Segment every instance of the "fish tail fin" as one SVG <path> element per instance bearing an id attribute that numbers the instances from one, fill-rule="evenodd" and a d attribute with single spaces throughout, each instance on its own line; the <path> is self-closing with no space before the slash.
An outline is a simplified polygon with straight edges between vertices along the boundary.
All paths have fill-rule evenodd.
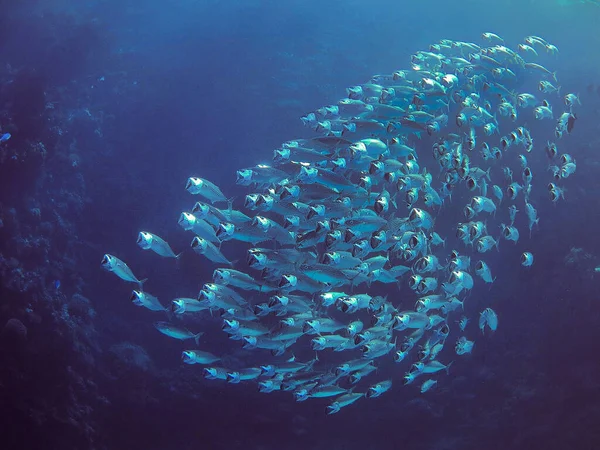
<path id="1" fill-rule="evenodd" d="M 183 252 L 183 251 L 175 255 L 175 258 L 176 260 L 180 260 L 181 255 L 182 257 Z"/>
<path id="2" fill-rule="evenodd" d="M 454 361 L 451 361 L 446 367 L 445 369 L 447 374 L 449 374 L 449 370 Z"/>
<path id="3" fill-rule="evenodd" d="M 557 72 L 555 71 L 553 72 L 551 73 L 553 74 L 551 74 L 555 82 L 558 82 L 557 77 Z"/>
<path id="4" fill-rule="evenodd" d="M 231 216 L 233 208 L 233 201 L 235 200 L 235 196 L 233 197 L 231 197 L 226 200 L 227 201 L 228 209 L 228 215 L 231 220 Z"/>
<path id="5" fill-rule="evenodd" d="M 143 287 L 144 283 L 148 280 L 148 278 L 144 278 L 144 279 L 138 281 L 139 288 L 143 293 Z"/>
<path id="6" fill-rule="evenodd" d="M 204 334 L 204 332 L 200 332 L 194 335 L 194 341 L 197 347 L 198 345 L 199 347 L 199 341 L 200 337 Z"/>

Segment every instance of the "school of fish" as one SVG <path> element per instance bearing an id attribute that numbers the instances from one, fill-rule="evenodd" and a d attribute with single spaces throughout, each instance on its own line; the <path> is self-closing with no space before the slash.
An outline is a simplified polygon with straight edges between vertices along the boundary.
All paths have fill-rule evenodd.
<path id="1" fill-rule="evenodd" d="M 180 319 L 196 315 L 220 317 L 224 333 L 264 359 L 264 364 L 241 369 L 224 367 L 222 356 L 188 345 L 182 353 L 183 363 L 203 365 L 203 376 L 233 383 L 254 382 L 261 392 L 290 391 L 298 402 L 313 398 L 329 398 L 329 415 L 362 399 L 378 397 L 390 390 L 393 384 L 416 384 L 421 394 L 433 389 L 455 359 L 472 352 L 477 339 L 496 330 L 500 321 L 492 307 L 481 307 L 476 318 L 465 317 L 465 302 L 476 302 L 470 294 L 475 282 L 492 283 L 496 280 L 484 258 L 504 240 L 518 242 L 525 231 L 528 236 L 540 224 L 536 208 L 530 201 L 533 185 L 546 190 L 551 203 L 565 198 L 564 181 L 576 171 L 576 160 L 563 148 L 562 139 L 573 131 L 579 99 L 574 93 L 561 96 L 557 74 L 545 66 L 556 60 L 559 48 L 540 37 L 529 36 L 513 50 L 495 33 L 482 33 L 482 44 L 443 40 L 411 56 L 411 69 L 372 77 L 370 81 L 347 89 L 347 98 L 303 116 L 302 121 L 315 132 L 312 137 L 285 142 L 274 153 L 272 163 L 237 170 L 237 184 L 248 187 L 243 206 L 236 208 L 220 188 L 205 178 L 191 176 L 185 189 L 199 200 L 179 218 L 179 226 L 192 234 L 192 250 L 215 265 L 213 276 L 193 298 L 174 298 L 168 306 L 142 288 L 143 283 L 123 261 L 107 253 L 101 265 L 126 281 L 139 284 L 130 297 L 133 303 L 164 315 L 154 325 L 160 333 L 202 347 L 202 334 L 189 331 Z M 141 231 L 137 245 L 166 258 L 179 258 L 166 241 L 151 232 Z M 436 218 L 444 211 L 458 208 L 464 219 L 452 226 L 436 226 Z M 247 245 L 246 261 L 233 263 L 227 255 L 229 245 Z M 399 374 L 381 378 L 376 369 L 390 362 Z M 549 174 L 533 174 L 529 160 L 549 166 Z M 533 254 L 524 250 L 518 263 L 527 268 L 535 262 Z M 448 236 L 457 248 L 451 251 L 445 242 Z M 294 354 L 314 355 L 302 362 Z"/>

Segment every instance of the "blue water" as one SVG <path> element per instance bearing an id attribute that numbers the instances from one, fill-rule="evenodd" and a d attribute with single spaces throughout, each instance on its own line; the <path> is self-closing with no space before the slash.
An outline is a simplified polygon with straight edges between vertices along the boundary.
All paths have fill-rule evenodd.
<path id="1" fill-rule="evenodd" d="M 329 449 L 547 449 L 596 449 L 600 444 L 600 326 L 598 288 L 600 202 L 599 197 L 600 43 L 600 7 L 590 4 L 532 0 L 476 1 L 258 1 L 64 1 L 0 3 L 0 132 L 11 132 L 11 140 L 0 144 L 0 341 L 0 434 L 2 449 Z M 489 302 L 499 315 L 500 327 L 494 335 L 478 339 L 473 354 L 456 362 L 430 395 L 420 396 L 416 387 L 397 386 L 379 399 L 362 402 L 333 416 L 325 416 L 326 401 L 295 402 L 289 393 L 258 394 L 255 384 L 230 385 L 202 379 L 200 367 L 181 364 L 181 343 L 156 333 L 153 314 L 129 303 L 130 286 L 100 269 L 103 253 L 119 254 L 141 278 L 150 278 L 155 296 L 166 298 L 190 295 L 212 276 L 213 265 L 189 251 L 178 261 L 160 261 L 137 248 L 134 240 L 141 229 L 153 230 L 178 251 L 189 248 L 189 237 L 175 223 L 193 201 L 184 190 L 185 179 L 193 175 L 206 177 L 237 198 L 246 192 L 235 184 L 235 169 L 270 161 L 272 150 L 284 141 L 309 135 L 298 117 L 345 97 L 345 88 L 367 81 L 374 74 L 409 68 L 410 55 L 443 38 L 478 42 L 483 31 L 499 33 L 513 48 L 527 35 L 541 35 L 561 49 L 555 64 L 563 92 L 579 93 L 581 101 L 574 133 L 561 143 L 577 160 L 577 171 L 567 182 L 566 200 L 554 205 L 546 198 L 545 158 L 539 158 L 533 172 L 541 175 L 534 195 L 541 223 L 530 241 L 524 227 L 518 245 L 503 240 L 500 253 L 489 256 L 498 280 L 490 287 L 478 284 L 471 295 Z M 190 322 L 190 329 L 208 328 L 202 344 L 237 361 L 253 360 L 217 329 L 218 321 Z M 455 199 L 440 219 L 455 224 L 463 204 Z M 536 263 L 527 271 L 515 263 L 525 249 L 535 254 Z M 3 324 L 17 318 L 27 331 L 14 327 Z"/>

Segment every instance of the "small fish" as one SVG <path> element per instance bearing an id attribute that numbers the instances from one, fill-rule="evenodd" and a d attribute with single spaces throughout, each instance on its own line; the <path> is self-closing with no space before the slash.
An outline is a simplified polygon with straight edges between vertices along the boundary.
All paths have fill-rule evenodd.
<path id="1" fill-rule="evenodd" d="M 105 254 L 101 262 L 102 267 L 106 270 L 114 273 L 120 278 L 126 281 L 134 282 L 138 284 L 141 288 L 146 279 L 140 280 L 136 277 L 126 263 L 116 257 L 109 254 Z"/>
<path id="2" fill-rule="evenodd" d="M 203 255 L 210 260 L 216 263 L 220 263 L 230 265 L 228 266 L 233 266 L 233 263 L 226 258 L 216 246 L 209 241 L 196 235 L 192 241 L 191 246 L 196 253 Z"/>
<path id="3" fill-rule="evenodd" d="M 546 94 L 553 93 L 555 92 L 559 94 L 560 92 L 560 87 L 557 88 L 549 82 L 544 80 L 543 80 L 539 83 L 538 87 L 541 92 Z"/>
<path id="4" fill-rule="evenodd" d="M 194 339 L 197 345 L 199 342 L 199 338 L 205 333 L 201 332 L 195 334 L 191 332 L 185 328 L 179 327 L 168 322 L 164 321 L 159 321 L 154 323 L 155 328 L 164 335 L 180 340 Z"/>
<path id="5" fill-rule="evenodd" d="M 552 202 L 555 203 L 561 198 L 565 199 L 564 198 L 564 193 L 565 189 L 563 188 L 558 187 L 556 184 L 551 182 L 548 186 L 548 191 Z"/>
<path id="6" fill-rule="evenodd" d="M 498 324 L 498 319 L 496 313 L 491 308 L 487 308 L 482 312 L 480 314 L 479 323 L 479 327 L 483 333 L 487 325 L 491 331 L 496 331 Z"/>
<path id="7" fill-rule="evenodd" d="M 387 380 L 375 384 L 369 387 L 365 395 L 368 398 L 375 398 L 380 396 L 384 393 L 388 391 L 392 386 L 392 380 Z"/>
<path id="8" fill-rule="evenodd" d="M 531 236 L 532 229 L 534 225 L 538 225 L 539 227 L 539 219 L 537 216 L 537 211 L 530 203 L 526 202 L 525 204 L 526 210 L 526 214 L 529 222 L 528 227 L 529 227 L 530 235 Z"/>
<path id="9" fill-rule="evenodd" d="M 171 301 L 171 310 L 173 314 L 180 315 L 186 313 L 190 313 L 197 312 L 209 309 L 211 305 L 208 301 L 200 301 L 196 299 L 190 298 L 177 298 Z"/>
<path id="10" fill-rule="evenodd" d="M 432 388 L 437 384 L 437 380 L 433 380 L 429 379 L 430 380 L 426 380 L 421 386 L 420 391 L 422 394 L 428 391 Z"/>
<path id="11" fill-rule="evenodd" d="M 11 138 L 11 134 L 9 133 L 5 133 L 0 136 L 0 143 L 3 143 L 7 141 Z"/>
<path id="12" fill-rule="evenodd" d="M 474 342 L 473 341 L 469 341 L 466 337 L 462 336 L 457 341 L 455 347 L 455 352 L 459 355 L 463 355 L 471 353 L 474 346 Z"/>
<path id="13" fill-rule="evenodd" d="M 510 240 L 516 243 L 518 242 L 519 238 L 519 232 L 517 228 L 511 225 L 507 226 L 503 224 L 501 226 L 502 230 L 502 234 L 503 236 L 506 240 Z"/>
<path id="14" fill-rule="evenodd" d="M 519 211 L 516 207 L 515 205 L 511 205 L 510 207 L 509 205 L 509 214 L 511 225 L 513 225 L 516 217 L 516 215 Z"/>
<path id="15" fill-rule="evenodd" d="M 480 260 L 476 263 L 475 268 L 476 274 L 483 279 L 484 282 L 489 283 L 493 283 L 495 280 L 494 276 L 493 278 L 489 267 L 485 262 Z"/>
<path id="16" fill-rule="evenodd" d="M 581 102 L 578 95 L 571 93 L 564 95 L 564 101 L 566 106 L 570 108 L 572 108 L 575 104 L 576 103 L 580 105 L 581 105 Z"/>
<path id="17" fill-rule="evenodd" d="M 551 119 L 553 118 L 553 114 L 552 110 L 550 106 L 543 105 L 535 108 L 534 109 L 534 115 L 536 120 Z"/>
<path id="18" fill-rule="evenodd" d="M 130 298 L 132 303 L 138 306 L 142 306 L 152 311 L 166 311 L 165 307 L 161 304 L 157 297 L 156 297 L 146 292 L 135 290 L 133 290 Z"/>
<path id="19" fill-rule="evenodd" d="M 186 186 L 186 190 L 192 194 L 196 195 L 200 195 L 205 198 L 212 203 L 219 202 L 228 202 L 228 200 L 222 192 L 218 186 L 207 180 L 202 178 L 196 177 L 190 177 L 187 181 Z"/>
<path id="20" fill-rule="evenodd" d="M 484 253 L 488 251 L 494 247 L 496 247 L 499 252 L 499 241 L 495 240 L 492 236 L 483 236 L 476 241 L 476 247 L 478 252 L 480 253 Z"/>
<path id="21" fill-rule="evenodd" d="M 504 39 L 499 36 L 496 34 L 489 32 L 486 32 L 482 33 L 482 38 L 487 41 L 491 43 L 504 43 Z"/>
<path id="22" fill-rule="evenodd" d="M 339 397 L 332 403 L 328 407 L 327 405 L 327 410 L 328 414 L 334 414 L 338 412 L 343 408 L 354 403 L 366 394 L 360 393 L 354 393 L 350 392 Z"/>
<path id="23" fill-rule="evenodd" d="M 166 257 L 179 258 L 182 254 L 175 254 L 171 248 L 168 243 L 158 236 L 148 232 L 142 231 L 138 234 L 137 243 L 142 249 L 147 250 L 151 250 L 161 256 Z"/>
<path id="24" fill-rule="evenodd" d="M 533 254 L 529 252 L 523 252 L 521 256 L 521 265 L 525 267 L 529 267 L 533 264 L 534 258 Z"/>
<path id="25" fill-rule="evenodd" d="M 187 364 L 210 364 L 216 362 L 220 360 L 220 358 L 208 352 L 201 351 L 195 350 L 187 350 L 182 352 L 182 361 Z"/>

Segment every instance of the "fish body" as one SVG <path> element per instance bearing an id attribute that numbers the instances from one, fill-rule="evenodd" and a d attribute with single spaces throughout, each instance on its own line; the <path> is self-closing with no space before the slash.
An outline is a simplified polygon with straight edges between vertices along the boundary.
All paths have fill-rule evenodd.
<path id="1" fill-rule="evenodd" d="M 227 202 L 228 200 L 217 185 L 205 179 L 197 177 L 189 177 L 186 185 L 186 190 L 192 194 L 196 195 L 200 195 L 205 198 L 212 203 L 221 202 Z"/>
<path id="2" fill-rule="evenodd" d="M 475 268 L 476 274 L 483 279 L 484 282 L 489 283 L 493 283 L 495 279 L 495 278 L 492 277 L 491 271 L 489 267 L 485 262 L 480 260 L 476 263 Z"/>
<path id="3" fill-rule="evenodd" d="M 429 379 L 430 380 L 426 380 L 421 386 L 420 391 L 422 394 L 428 391 L 434 387 L 437 383 L 437 380 L 433 380 Z"/>
<path id="4" fill-rule="evenodd" d="M 152 311 L 166 311 L 165 307 L 161 304 L 158 298 L 146 292 L 143 292 L 138 290 L 134 290 L 131 295 L 130 300 L 131 298 L 132 303 L 138 306 L 142 306 Z"/>
<path id="5" fill-rule="evenodd" d="M 136 282 L 141 288 L 146 279 L 140 280 L 136 277 L 126 263 L 116 257 L 106 253 L 103 257 L 101 264 L 104 269 L 111 272 L 115 273 L 117 276 L 125 281 Z"/>
<path id="6" fill-rule="evenodd" d="M 168 243 L 158 236 L 154 234 L 147 232 L 143 231 L 138 234 L 137 244 L 143 249 L 146 250 L 151 250 L 160 256 L 174 258 L 178 258 L 180 255 L 174 253 Z"/>
<path id="7" fill-rule="evenodd" d="M 194 214 L 186 212 L 181 212 L 180 218 L 178 222 L 184 230 L 188 230 L 193 232 L 197 235 L 214 243 L 220 241 L 216 234 L 216 229 L 208 222 L 203 219 L 197 218 Z"/>
<path id="8" fill-rule="evenodd" d="M 455 347 L 455 351 L 458 355 L 462 355 L 469 354 L 471 353 L 474 346 L 474 342 L 473 341 L 469 341 L 466 337 L 462 336 L 457 341 Z"/>
<path id="9" fill-rule="evenodd" d="M 521 265 L 525 267 L 529 267 L 533 264 L 534 258 L 532 253 L 528 252 L 524 252 L 521 256 Z"/>
<path id="10" fill-rule="evenodd" d="M 387 380 L 375 384 L 370 386 L 365 394 L 366 398 L 375 398 L 380 396 L 384 393 L 391 389 L 392 385 L 392 380 Z"/>
<path id="11" fill-rule="evenodd" d="M 354 403 L 364 396 L 364 393 L 355 393 L 351 392 L 343 395 L 339 397 L 332 403 L 327 407 L 328 414 L 334 414 L 340 411 L 341 409 Z"/>
<path id="12" fill-rule="evenodd" d="M 187 350 L 182 352 L 182 361 L 187 364 L 199 364 L 204 365 L 211 364 L 220 360 L 220 358 L 210 353 L 196 350 Z"/>
<path id="13" fill-rule="evenodd" d="M 200 301 L 196 299 L 190 298 L 177 298 L 172 301 L 171 306 L 171 310 L 174 314 L 179 315 L 186 313 L 193 313 L 202 311 L 206 310 L 210 308 L 210 303 L 205 301 Z"/>
<path id="14" fill-rule="evenodd" d="M 193 333 L 186 329 L 172 324 L 170 322 L 160 321 L 154 324 L 155 328 L 160 332 L 165 335 L 171 337 L 175 339 L 182 340 L 194 339 L 195 342 L 198 343 L 199 339 L 203 334 L 203 332 Z"/>
<path id="15" fill-rule="evenodd" d="M 229 266 L 233 265 L 221 252 L 215 245 L 203 238 L 196 236 L 192 241 L 191 246 L 195 252 L 203 255 L 210 260 L 216 263 L 225 264 Z"/>
<path id="16" fill-rule="evenodd" d="M 483 334 L 486 326 L 492 331 L 496 331 L 498 324 L 498 318 L 495 312 L 491 308 L 487 308 L 482 312 L 480 314 L 479 323 L 479 327 Z"/>

